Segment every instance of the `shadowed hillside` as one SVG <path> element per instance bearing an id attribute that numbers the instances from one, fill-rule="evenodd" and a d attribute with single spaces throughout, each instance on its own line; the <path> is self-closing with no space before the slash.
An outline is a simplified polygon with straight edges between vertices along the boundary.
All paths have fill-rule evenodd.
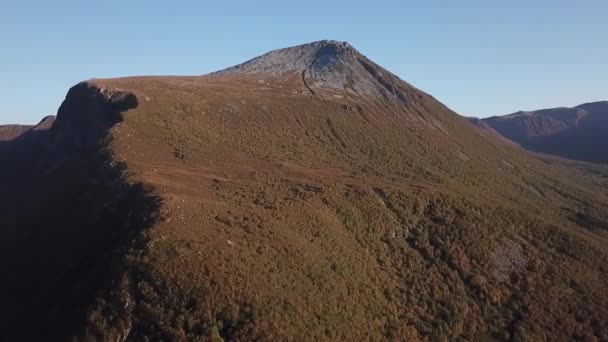
<path id="1" fill-rule="evenodd" d="M 4 289 L 0 296 L 3 307 L 0 313 L 4 338 L 12 340 L 66 340 L 75 334 L 84 334 L 86 311 L 99 291 L 107 287 L 129 267 L 127 257 L 134 247 L 141 248 L 146 241 L 142 231 L 154 222 L 161 201 L 143 184 L 129 181 L 124 163 L 117 161 L 112 155 L 108 130 L 121 119 L 121 112 L 135 105 L 127 99 L 112 99 L 85 84 L 80 84 L 71 89 L 59 112 L 57 121 L 52 129 L 36 126 L 15 139 L 0 143 L 0 159 L 5 166 L 0 171 L 0 177 L 3 181 L 1 204 L 0 258 L 3 262 L 0 268 Z"/>
<path id="2" fill-rule="evenodd" d="M 37 185 L 16 190 L 23 206 L 9 211 L 11 219 L 2 234 L 18 248 L 2 249 L 11 262 L 4 272 L 20 295 L 8 307 L 28 298 L 22 315 L 13 317 L 11 327 L 25 327 L 30 310 L 40 313 L 36 323 L 54 312 L 52 328 L 78 338 L 106 340 L 505 340 L 608 340 L 608 211 L 607 170 L 598 165 L 593 171 L 557 161 L 540 161 L 483 133 L 429 95 L 408 84 L 372 62 L 347 43 L 324 41 L 271 52 L 244 64 L 209 75 L 193 77 L 137 77 L 88 81 L 70 90 L 49 136 L 51 149 L 40 153 L 57 167 Z M 51 283 L 50 289 L 40 294 L 40 280 Z M 43 212 L 39 220 L 26 215 L 34 210 Z M 42 245 L 43 254 L 31 253 Z"/>

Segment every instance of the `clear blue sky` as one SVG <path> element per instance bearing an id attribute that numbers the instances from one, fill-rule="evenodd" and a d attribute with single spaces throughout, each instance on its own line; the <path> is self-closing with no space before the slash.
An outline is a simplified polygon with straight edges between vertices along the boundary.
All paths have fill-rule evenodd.
<path id="1" fill-rule="evenodd" d="M 475 116 L 505 114 L 519 110 L 559 106 L 572 106 L 585 102 L 608 99 L 608 0 L 528 0 L 494 1 L 488 0 L 430 1 L 286 1 L 159 1 L 149 0 L 112 1 L 62 1 L 0 0 L 0 123 L 35 123 L 44 115 L 55 114 L 69 87 L 82 80 L 97 77 L 113 77 L 133 75 L 198 75 L 236 64 L 273 49 L 324 39 L 346 40 L 369 57 L 407 81 L 433 95 L 460 114 Z"/>

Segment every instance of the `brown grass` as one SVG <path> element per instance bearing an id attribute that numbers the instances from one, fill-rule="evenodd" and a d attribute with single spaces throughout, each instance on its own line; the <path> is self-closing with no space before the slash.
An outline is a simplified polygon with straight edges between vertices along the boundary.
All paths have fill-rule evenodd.
<path id="1" fill-rule="evenodd" d="M 161 219 L 145 234 L 146 248 L 133 248 L 125 257 L 121 271 L 97 297 L 88 312 L 85 337 L 107 339 L 127 336 L 134 340 L 257 340 L 608 340 L 607 202 L 605 170 L 572 167 L 555 160 L 542 161 L 475 131 L 468 123 L 431 98 L 421 98 L 398 106 L 327 91 L 308 96 L 296 76 L 284 79 L 224 76 L 181 78 L 135 78 L 95 81 L 98 86 L 132 91 L 139 98 L 139 107 L 124 114 L 124 121 L 111 130 L 111 151 L 128 167 L 130 181 L 150 184 L 162 198 Z"/>

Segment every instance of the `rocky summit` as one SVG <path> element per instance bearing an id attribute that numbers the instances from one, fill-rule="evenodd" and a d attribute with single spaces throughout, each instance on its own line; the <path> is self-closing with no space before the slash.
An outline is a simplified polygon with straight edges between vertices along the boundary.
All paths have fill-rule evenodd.
<path id="1" fill-rule="evenodd" d="M 324 40 L 289 48 L 275 50 L 244 63 L 215 73 L 221 75 L 242 73 L 249 74 L 279 75 L 292 74 L 301 75 L 302 81 L 313 95 L 317 91 L 339 91 L 344 92 L 346 96 L 381 96 L 387 99 L 397 99 L 406 102 L 409 95 L 422 96 L 422 93 L 370 60 L 346 42 Z"/>

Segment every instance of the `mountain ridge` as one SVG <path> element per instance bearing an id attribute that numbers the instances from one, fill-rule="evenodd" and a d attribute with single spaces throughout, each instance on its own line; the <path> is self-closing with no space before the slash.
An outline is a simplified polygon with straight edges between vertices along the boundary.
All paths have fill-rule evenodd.
<path id="1" fill-rule="evenodd" d="M 37 124 L 33 125 L 24 125 L 14 124 L 4 125 L 0 125 L 0 141 L 3 141 L 15 139 L 30 131 L 35 131 L 49 129 L 52 125 L 56 116 L 50 115 L 41 119 Z"/>
<path id="2" fill-rule="evenodd" d="M 533 111 L 522 111 L 502 116 L 497 116 L 481 119 L 484 123 L 503 136 L 527 149 L 537 152 L 546 153 L 577 160 L 604 163 L 608 162 L 608 155 L 602 147 L 601 141 L 605 141 L 605 137 L 608 132 L 608 101 L 599 101 L 579 105 L 571 108 L 565 107 L 552 108 Z"/>

